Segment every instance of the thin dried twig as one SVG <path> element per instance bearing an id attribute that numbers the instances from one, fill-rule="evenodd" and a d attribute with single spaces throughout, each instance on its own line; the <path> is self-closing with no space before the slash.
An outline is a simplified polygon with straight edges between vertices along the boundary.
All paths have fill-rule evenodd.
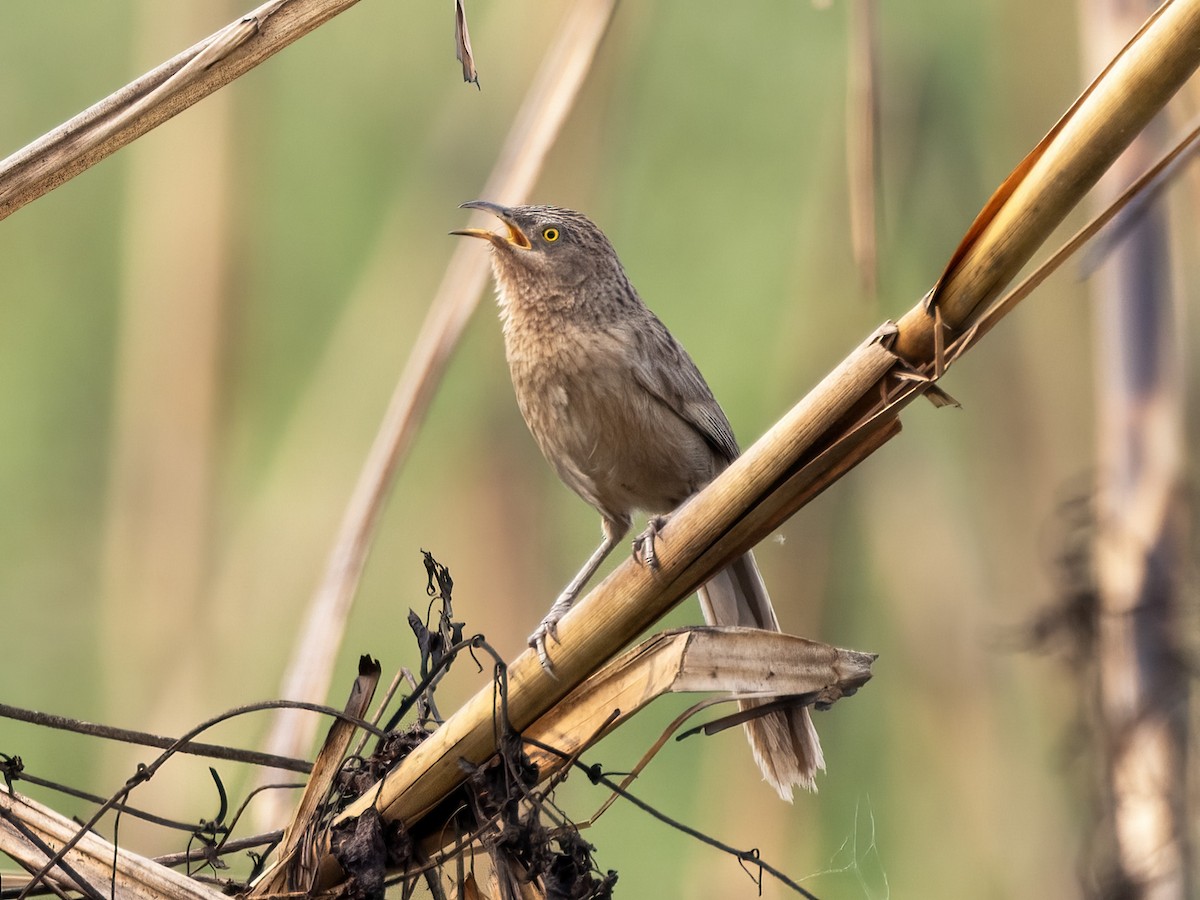
<path id="1" fill-rule="evenodd" d="M 87 722 L 66 717 L 21 708 L 0 703 L 0 717 L 27 722 L 38 726 L 68 731 L 79 734 L 161 749 L 166 749 L 178 744 L 178 739 L 127 729 Z M 311 771 L 312 764 L 306 760 L 267 754 L 261 752 L 204 743 L 196 742 L 187 744 L 178 751 L 185 754 L 245 763 L 304 773 Z"/>
<path id="2" fill-rule="evenodd" d="M 226 855 L 241 851 L 274 845 L 282 839 L 283 834 L 282 830 L 278 830 L 223 842 L 216 852 L 220 855 Z M 207 849 L 194 849 L 189 851 L 158 856 L 154 857 L 155 862 L 163 866 L 173 867 L 193 862 L 204 862 L 207 858 Z"/>
<path id="3" fill-rule="evenodd" d="M 249 713 L 286 707 L 295 707 L 328 715 L 336 719 L 344 719 L 381 737 L 383 733 L 366 722 L 329 707 L 299 701 L 273 700 L 249 704 L 226 711 L 192 728 L 149 764 L 139 765 L 137 771 L 114 793 L 95 810 L 89 819 L 76 829 L 69 839 L 59 842 L 56 849 L 35 874 L 32 884 L 36 883 L 70 855 L 78 845 L 86 839 L 93 828 L 107 812 L 118 807 L 138 787 L 147 782 L 176 754 L 189 744 L 191 740 L 218 724 Z"/>

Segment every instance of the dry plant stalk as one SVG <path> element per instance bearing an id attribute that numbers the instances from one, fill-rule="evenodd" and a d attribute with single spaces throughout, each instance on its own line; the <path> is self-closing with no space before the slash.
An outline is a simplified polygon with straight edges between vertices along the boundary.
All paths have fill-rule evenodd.
<path id="1" fill-rule="evenodd" d="M 831 427 L 854 400 L 879 381 L 896 359 L 878 340 L 872 340 L 821 382 L 817 389 L 705 489 L 676 512 L 661 539 L 660 566 L 654 571 L 629 558 L 576 605 L 559 624 L 560 643 L 553 646 L 556 677 L 546 674 L 533 651 L 525 652 L 508 667 L 510 723 L 518 730 L 528 727 L 617 652 L 732 559 L 747 540 L 756 542 L 766 536 L 766 516 L 752 534 L 741 534 L 734 529 L 789 476 L 795 464 L 825 428 Z M 342 815 L 347 819 L 374 805 L 388 819 L 417 820 L 463 779 L 460 758 L 479 765 L 494 753 L 492 689 L 483 689 L 447 721 L 374 790 Z M 813 471 L 828 472 L 822 464 Z"/>
<path id="2" fill-rule="evenodd" d="M 0 220 L 55 188 L 178 113 L 242 75 L 294 41 L 355 4 L 359 0 L 271 0 L 144 75 L 0 162 Z"/>
<path id="3" fill-rule="evenodd" d="M 349 719 L 337 719 L 331 726 L 321 749 L 316 758 L 307 784 L 281 840 L 279 853 L 290 854 L 307 835 L 329 793 L 342 766 L 357 728 Z M 381 671 L 378 662 L 368 657 L 362 657 L 359 664 L 359 675 L 355 680 L 344 711 L 352 719 L 363 719 L 374 695 Z"/>

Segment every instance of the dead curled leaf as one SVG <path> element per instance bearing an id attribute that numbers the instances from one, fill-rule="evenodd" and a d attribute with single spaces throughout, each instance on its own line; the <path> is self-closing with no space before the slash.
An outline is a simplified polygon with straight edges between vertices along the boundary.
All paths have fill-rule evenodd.
<path id="1" fill-rule="evenodd" d="M 378 813 L 372 809 L 356 819 L 335 827 L 332 836 L 331 852 L 348 876 L 346 895 L 351 900 L 383 900 L 385 889 L 384 883 L 387 869 L 387 850 L 384 838 L 384 827 Z"/>

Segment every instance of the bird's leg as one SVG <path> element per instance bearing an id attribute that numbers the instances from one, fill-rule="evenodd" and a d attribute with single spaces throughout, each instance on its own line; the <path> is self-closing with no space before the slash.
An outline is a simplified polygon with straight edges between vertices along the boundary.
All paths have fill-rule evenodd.
<path id="1" fill-rule="evenodd" d="M 657 515 L 649 518 L 646 529 L 635 538 L 632 543 L 634 557 L 640 564 L 645 565 L 655 571 L 658 567 L 658 561 L 655 550 L 655 542 L 659 534 L 670 519 L 670 515 Z"/>
<path id="2" fill-rule="evenodd" d="M 557 624 L 571 607 L 582 589 L 628 530 L 629 521 L 617 522 L 604 518 L 602 522 L 603 540 L 579 572 L 563 590 L 537 628 L 528 639 L 529 646 L 537 650 L 542 667 L 552 675 L 553 669 L 546 647 L 547 636 L 557 641 Z"/>

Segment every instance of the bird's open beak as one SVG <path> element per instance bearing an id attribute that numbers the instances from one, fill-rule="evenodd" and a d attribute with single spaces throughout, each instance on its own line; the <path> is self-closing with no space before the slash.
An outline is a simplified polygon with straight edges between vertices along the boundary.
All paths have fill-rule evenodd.
<path id="1" fill-rule="evenodd" d="M 531 249 L 531 242 L 515 222 L 511 211 L 506 207 L 485 200 L 474 200 L 461 204 L 460 208 L 477 209 L 492 213 L 502 221 L 506 227 L 507 234 L 500 234 L 484 229 L 470 228 L 453 231 L 449 234 L 475 237 L 488 240 L 496 247 L 512 246 L 525 250 Z"/>

